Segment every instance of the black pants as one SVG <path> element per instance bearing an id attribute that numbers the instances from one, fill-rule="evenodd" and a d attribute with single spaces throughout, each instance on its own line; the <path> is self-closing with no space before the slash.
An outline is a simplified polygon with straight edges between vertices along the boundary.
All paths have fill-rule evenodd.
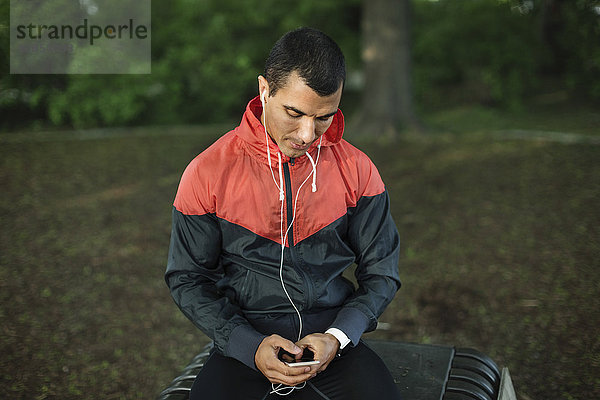
<path id="1" fill-rule="evenodd" d="M 382 360 L 364 343 L 360 342 L 355 348 L 349 349 L 347 353 L 331 362 L 325 371 L 308 381 L 304 388 L 295 390 L 287 396 L 281 396 L 277 394 L 270 394 L 272 388 L 271 384 L 260 372 L 249 368 L 237 360 L 215 353 L 210 356 L 195 380 L 191 391 L 190 400 L 240 400 L 244 399 L 261 400 L 326 400 L 366 400 L 370 399 L 385 400 L 399 400 L 400 396 L 392 377 Z"/>

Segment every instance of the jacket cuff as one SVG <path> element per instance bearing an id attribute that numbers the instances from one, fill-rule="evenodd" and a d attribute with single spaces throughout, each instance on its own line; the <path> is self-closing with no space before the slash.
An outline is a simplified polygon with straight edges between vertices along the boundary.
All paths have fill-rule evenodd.
<path id="1" fill-rule="evenodd" d="M 325 331 L 326 335 L 327 333 L 332 335 L 338 340 L 339 344 L 340 344 L 339 349 L 340 350 L 344 349 L 351 341 L 344 332 L 343 332 L 337 328 L 333 327 L 330 328 Z"/>
<path id="2" fill-rule="evenodd" d="M 240 325 L 231 332 L 227 346 L 223 355 L 237 359 L 252 369 L 257 370 L 255 363 L 255 354 L 262 340 L 267 336 L 261 334 L 251 327 L 244 325 Z"/>
<path id="3" fill-rule="evenodd" d="M 337 317 L 331 325 L 332 328 L 336 328 L 344 332 L 351 341 L 354 347 L 358 344 L 362 335 L 367 329 L 369 325 L 369 318 L 359 310 L 355 308 L 343 308 L 338 313 Z"/>

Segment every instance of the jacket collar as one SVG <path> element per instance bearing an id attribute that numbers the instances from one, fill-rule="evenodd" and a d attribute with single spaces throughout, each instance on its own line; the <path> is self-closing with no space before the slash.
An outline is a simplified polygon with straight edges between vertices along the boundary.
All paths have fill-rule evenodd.
<path id="1" fill-rule="evenodd" d="M 252 155 L 262 160 L 267 163 L 266 148 L 267 148 L 264 128 L 260 120 L 262 112 L 262 105 L 258 96 L 248 103 L 240 125 L 236 129 L 236 135 L 242 139 Z M 331 125 L 323 135 L 323 139 L 321 143 L 322 147 L 335 145 L 342 139 L 344 127 L 344 117 L 340 109 L 335 114 Z M 276 143 L 269 137 L 268 143 L 271 159 L 277 161 L 277 153 L 280 151 Z M 308 150 L 311 154 L 316 153 L 319 141 L 318 140 L 310 146 Z M 304 155 L 297 158 L 298 162 L 306 162 L 308 158 Z M 281 153 L 282 162 L 288 162 L 290 158 Z"/>

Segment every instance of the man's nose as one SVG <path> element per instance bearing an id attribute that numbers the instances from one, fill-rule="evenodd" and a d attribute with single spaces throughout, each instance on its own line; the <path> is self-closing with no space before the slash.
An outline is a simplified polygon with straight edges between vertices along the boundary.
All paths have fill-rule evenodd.
<path id="1" fill-rule="evenodd" d="M 311 143 L 316 137 L 315 127 L 315 123 L 313 119 L 308 117 L 304 117 L 301 122 L 301 126 L 299 132 L 299 138 L 305 143 Z"/>

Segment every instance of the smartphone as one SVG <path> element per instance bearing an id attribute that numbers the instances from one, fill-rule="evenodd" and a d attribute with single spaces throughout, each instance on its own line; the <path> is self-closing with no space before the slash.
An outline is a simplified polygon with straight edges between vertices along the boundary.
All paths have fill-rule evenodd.
<path id="1" fill-rule="evenodd" d="M 299 360 L 301 361 L 283 362 L 287 365 L 291 367 L 301 367 L 315 365 L 320 363 L 320 361 L 316 360 L 309 361 L 305 361 Z"/>

